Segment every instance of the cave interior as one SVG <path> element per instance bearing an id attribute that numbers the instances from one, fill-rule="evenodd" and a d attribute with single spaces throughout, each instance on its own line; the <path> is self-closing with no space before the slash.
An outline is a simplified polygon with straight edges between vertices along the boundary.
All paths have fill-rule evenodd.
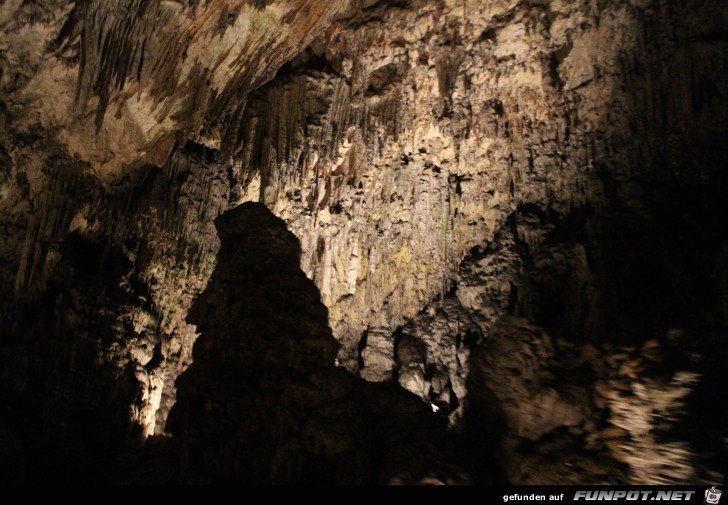
<path id="1" fill-rule="evenodd" d="M 207 484 L 716 484 L 728 476 L 728 376 L 728 75 L 728 3 L 720 0 L 235 0 L 7 0 L 0 3 L 0 483 Z"/>

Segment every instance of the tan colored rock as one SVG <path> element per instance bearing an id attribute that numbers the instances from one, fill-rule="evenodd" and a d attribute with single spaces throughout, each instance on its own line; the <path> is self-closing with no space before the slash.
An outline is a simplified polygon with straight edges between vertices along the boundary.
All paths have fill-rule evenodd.
<path id="1" fill-rule="evenodd" d="M 625 444 L 620 440 L 606 440 L 605 444 L 614 458 L 619 462 L 628 464 L 630 461 L 629 454 L 625 448 Z"/>
<path id="2" fill-rule="evenodd" d="M 610 426 L 600 431 L 599 436 L 604 440 L 608 440 L 625 438 L 629 435 L 628 431 L 624 429 L 617 426 Z"/>
<path id="3" fill-rule="evenodd" d="M 629 378 L 634 380 L 637 379 L 639 374 L 644 368 L 643 364 L 641 359 L 628 359 L 623 361 L 619 368 L 618 374 Z"/>
<path id="4" fill-rule="evenodd" d="M 467 382 L 480 345 L 500 331 L 517 341 L 490 381 L 509 385 L 493 393 L 524 404 L 508 411 L 510 426 L 528 438 L 604 414 L 588 408 L 589 371 L 578 367 L 578 342 L 597 341 L 624 333 L 659 301 L 633 294 L 645 265 L 674 266 L 664 239 L 699 226 L 674 222 L 695 214 L 666 206 L 672 200 L 710 202 L 720 166 L 725 118 L 725 2 L 707 0 L 699 9 L 671 0 L 659 5 L 645 1 L 549 2 L 480 1 L 338 2 L 274 0 L 23 2 L 8 0 L 0 6 L 0 162 L 0 295 L 4 361 L 13 388 L 25 389 L 42 351 L 51 356 L 47 378 L 65 377 L 49 386 L 51 420 L 84 405 L 64 402 L 68 396 L 113 400 L 140 436 L 160 430 L 175 399 L 175 377 L 190 364 L 197 329 L 185 321 L 193 299 L 206 287 L 219 245 L 210 230 L 214 217 L 243 201 L 265 202 L 302 241 L 302 268 L 319 289 L 336 339 L 343 344 L 337 363 L 374 381 L 398 380 L 426 400 L 452 404 L 451 417 L 463 420 L 472 391 Z M 602 383 L 593 400 L 603 410 L 646 381 L 642 365 L 662 359 L 653 348 L 601 344 L 620 359 L 582 354 Z M 574 440 L 561 439 L 521 466 L 514 476 L 537 475 L 540 465 Z M 665 445 L 680 467 L 669 475 L 683 478 L 690 447 Z M 512 332 L 495 327 L 502 315 L 516 313 L 529 319 Z M 682 266 L 683 279 L 700 279 L 723 301 L 726 288 Z M 631 465 L 640 476 L 655 468 L 633 454 Z M 676 387 L 645 387 L 662 402 Z M 583 470 L 603 483 L 612 466 Z M 562 457 L 559 461 L 577 468 L 589 467 L 584 458 Z M 422 345 L 408 353 L 398 351 L 406 336 Z M 669 330 L 667 339 L 678 345 L 687 330 Z M 718 322 L 725 313 L 700 306 Z M 33 300 L 52 299 L 45 313 Z M 31 317 L 19 315 L 17 303 L 26 304 Z M 16 349 L 14 341 L 33 342 L 29 349 Z M 655 402 L 644 400 L 636 408 L 652 410 Z M 636 424 L 649 433 L 654 419 Z M 640 438 L 654 453 L 656 441 Z M 107 382 L 92 380 L 101 369 Z"/>
<path id="5" fill-rule="evenodd" d="M 271 78 L 276 69 L 306 46 L 316 34 L 347 9 L 349 2 L 282 1 L 260 6 L 246 0 L 224 0 L 192 3 L 127 0 L 115 2 L 93 0 L 55 11 L 46 23 L 33 24 L 24 29 L 5 28 L 7 49 L 15 56 L 27 54 L 37 69 L 22 88 L 13 94 L 11 101 L 24 107 L 17 110 L 16 125 L 21 131 L 39 127 L 57 130 L 56 140 L 74 156 L 88 163 L 103 182 L 115 185 L 133 170 L 142 168 L 146 164 L 161 165 L 172 151 L 179 135 L 219 149 L 229 142 L 228 126 L 214 116 L 241 115 L 245 93 Z M 40 58 L 42 44 L 57 37 L 54 57 Z M 126 11 L 138 9 L 141 15 L 119 22 Z M 19 6 L 6 4 L 1 8 L 8 14 Z M 17 17 L 10 25 L 21 23 Z"/>

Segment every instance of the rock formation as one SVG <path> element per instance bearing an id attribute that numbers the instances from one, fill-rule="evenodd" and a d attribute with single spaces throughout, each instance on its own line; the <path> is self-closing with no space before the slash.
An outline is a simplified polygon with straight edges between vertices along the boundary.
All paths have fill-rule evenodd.
<path id="1" fill-rule="evenodd" d="M 450 449 L 445 443 L 444 421 L 430 411 L 429 407 L 392 384 L 372 385 L 334 366 L 338 344 L 331 334 L 325 309 L 315 286 L 300 270 L 300 245 L 292 232 L 262 204 L 245 203 L 216 220 L 222 243 L 215 270 L 207 287 L 193 305 L 189 317 L 201 333 L 194 346 L 193 363 L 179 378 L 177 402 L 172 411 L 168 427 L 174 442 L 182 444 L 186 462 L 185 478 L 193 482 L 224 481 L 255 483 L 283 482 L 357 484 L 388 482 L 461 482 L 464 477 L 446 463 Z"/>
<path id="2" fill-rule="evenodd" d="M 47 0 L 7 0 L 0 5 L 0 431 L 2 473 L 18 480 L 116 480 L 141 445 L 164 446 L 168 415 L 177 402 L 178 377 L 197 359 L 192 350 L 206 323 L 214 336 L 200 342 L 200 370 L 215 371 L 215 348 L 235 336 L 217 320 L 189 310 L 226 294 L 209 292 L 219 253 L 224 257 L 214 219 L 245 202 L 262 202 L 301 241 L 301 268 L 319 291 L 338 350 L 336 357 L 314 353 L 317 344 L 298 355 L 317 374 L 399 384 L 448 421 L 448 430 L 491 456 L 460 455 L 477 481 L 499 473 L 517 483 L 569 473 L 573 482 L 709 480 L 725 474 L 725 425 L 701 413 L 724 388 L 726 379 L 715 371 L 725 359 L 728 328 L 728 171 L 728 97 L 723 83 L 728 73 L 728 4 L 720 0 L 207 0 Z M 197 430 L 181 424 L 175 437 L 190 438 L 190 452 L 204 453 Z M 268 465 L 284 473 L 260 477 L 270 481 L 300 479 L 303 471 Z M 418 479 L 393 471 L 343 480 Z M 257 339 L 270 321 L 252 319 L 248 334 Z M 323 463 L 307 444 L 321 441 L 314 432 L 297 449 Z M 215 479 L 188 467 L 187 481 Z M 239 357 L 238 368 L 262 363 L 262 359 Z M 225 472 L 244 468 L 224 457 Z M 650 455 L 671 453 L 673 466 Z M 303 329 L 279 333 L 286 343 Z M 282 357 L 275 366 L 300 370 Z"/>

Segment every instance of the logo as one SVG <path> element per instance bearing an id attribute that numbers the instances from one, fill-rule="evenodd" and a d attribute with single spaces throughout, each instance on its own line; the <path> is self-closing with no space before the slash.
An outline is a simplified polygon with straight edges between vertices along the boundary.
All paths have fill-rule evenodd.
<path id="1" fill-rule="evenodd" d="M 717 489 L 713 486 L 705 491 L 705 503 L 712 505 L 717 505 L 721 497 L 722 490 Z"/>
<path id="2" fill-rule="evenodd" d="M 623 490 L 592 490 L 588 491 L 576 491 L 573 498 L 574 502 L 583 499 L 589 501 L 621 501 L 625 500 L 632 501 L 639 500 L 648 501 L 691 501 L 693 496 L 696 492 L 693 490 L 646 490 L 642 491 L 630 490 L 631 491 Z M 717 498 L 715 502 L 710 502 L 712 505 L 717 504 Z M 720 493 L 720 491 L 713 489 L 714 492 Z M 706 501 L 708 495 L 706 492 Z"/>

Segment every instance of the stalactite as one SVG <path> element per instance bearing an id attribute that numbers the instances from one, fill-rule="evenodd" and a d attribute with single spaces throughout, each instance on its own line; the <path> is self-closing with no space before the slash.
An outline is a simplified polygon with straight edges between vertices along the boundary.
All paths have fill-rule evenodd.
<path id="1" fill-rule="evenodd" d="M 629 453 L 644 444 L 652 451 L 662 440 L 646 437 L 630 445 L 617 428 L 602 434 L 607 398 L 594 384 L 579 384 L 572 390 L 540 388 L 526 401 L 504 393 L 491 412 L 488 405 L 465 406 L 497 381 L 473 364 L 484 340 L 506 336 L 524 345 L 508 355 L 531 357 L 514 363 L 541 381 L 562 385 L 581 375 L 580 353 L 597 353 L 597 365 L 613 352 L 604 341 L 661 339 L 667 328 L 698 328 L 724 332 L 726 288 L 720 282 L 725 260 L 725 137 L 726 97 L 722 83 L 727 70 L 724 2 L 706 0 L 698 9 L 686 2 L 509 2 L 359 2 L 210 0 L 185 2 L 127 0 L 5 2 L 0 8 L 3 41 L 0 84 L 0 337 L 0 393 L 37 401 L 57 437 L 80 441 L 86 415 L 123 445 L 160 431 L 175 400 L 175 379 L 189 364 L 198 329 L 185 321 L 192 302 L 205 288 L 220 246 L 212 223 L 222 212 L 247 200 L 261 201 L 285 222 L 302 243 L 301 267 L 319 287 L 334 337 L 342 344 L 336 363 L 372 381 L 396 381 L 450 416 L 451 427 L 477 439 L 470 429 L 480 407 L 490 415 L 512 400 L 523 407 L 507 430 L 535 450 L 519 462 L 517 453 L 507 453 L 505 470 L 525 480 L 538 464 L 581 442 L 611 462 L 583 474 L 602 483 L 617 461 L 625 461 L 638 480 L 654 468 Z M 686 439 L 668 441 L 683 464 L 670 476 L 706 476 Z M 568 396 L 582 415 L 533 427 L 539 397 L 557 413 Z M 659 394 L 680 391 L 681 385 L 641 376 L 644 366 L 629 377 Z M 513 390 L 525 391 L 496 358 L 493 368 Z M 614 407 L 636 408 L 618 393 Z M 542 334 L 556 338 L 555 353 Z M 529 322 L 512 323 L 514 313 Z"/>

